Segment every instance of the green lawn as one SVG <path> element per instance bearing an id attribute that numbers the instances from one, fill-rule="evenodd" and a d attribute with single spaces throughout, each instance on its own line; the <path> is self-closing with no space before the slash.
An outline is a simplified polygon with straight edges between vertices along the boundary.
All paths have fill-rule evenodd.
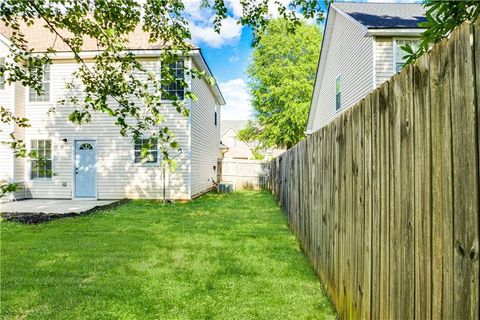
<path id="1" fill-rule="evenodd" d="M 150 201 L 132 201 L 113 209 L 100 211 L 84 217 L 62 219 L 39 225 L 27 225 L 1 221 L 1 318 L 54 319 L 335 319 L 335 313 L 321 285 L 288 229 L 280 211 L 268 192 L 240 192 L 227 195 L 208 194 L 190 203 L 165 205 Z"/>

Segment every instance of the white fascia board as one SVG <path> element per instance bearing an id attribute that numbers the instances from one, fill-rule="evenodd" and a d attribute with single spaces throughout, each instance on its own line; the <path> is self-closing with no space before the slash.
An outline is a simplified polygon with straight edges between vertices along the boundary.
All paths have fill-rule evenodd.
<path id="1" fill-rule="evenodd" d="M 426 29 L 420 28 L 389 28 L 385 29 L 368 29 L 368 36 L 408 36 L 417 37 L 421 35 Z"/>

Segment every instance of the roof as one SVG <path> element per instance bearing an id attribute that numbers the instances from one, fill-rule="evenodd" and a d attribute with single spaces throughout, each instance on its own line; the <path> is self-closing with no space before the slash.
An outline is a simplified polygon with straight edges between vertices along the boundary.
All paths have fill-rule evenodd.
<path id="1" fill-rule="evenodd" d="M 237 133 L 241 130 L 245 128 L 247 126 L 248 122 L 247 120 L 222 120 L 221 123 L 221 137 L 230 129 L 234 129 Z"/>
<path id="2" fill-rule="evenodd" d="M 371 2 L 367 3 L 345 2 L 334 2 L 334 6 L 338 8 L 369 29 L 405 28 L 420 28 L 419 23 L 427 21 L 425 14 L 425 10 L 419 3 L 375 3 Z"/>
<path id="3" fill-rule="evenodd" d="M 52 48 L 59 52 L 72 52 L 68 45 L 64 42 L 54 33 L 50 31 L 43 20 L 37 19 L 32 25 L 28 26 L 23 21 L 19 21 L 20 25 L 20 30 L 24 35 L 26 41 L 28 42 L 25 44 L 35 52 L 46 52 L 48 48 Z M 165 48 L 168 46 L 163 41 L 159 41 L 151 43 L 149 37 L 149 33 L 143 31 L 140 25 L 133 31 L 129 35 L 129 41 L 126 46 L 128 50 L 156 50 Z M 98 51 L 103 49 L 98 45 L 96 40 L 89 37 L 84 37 L 83 42 L 82 51 Z M 0 21 L 0 33 L 9 38 L 11 37 L 13 30 L 5 25 L 4 22 Z M 62 37 L 70 38 L 72 35 L 69 31 L 60 29 L 59 32 Z"/>

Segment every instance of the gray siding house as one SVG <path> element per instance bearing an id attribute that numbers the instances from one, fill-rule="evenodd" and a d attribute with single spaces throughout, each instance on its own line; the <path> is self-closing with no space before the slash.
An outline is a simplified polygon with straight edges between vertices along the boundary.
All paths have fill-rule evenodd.
<path id="1" fill-rule="evenodd" d="M 400 47 L 408 43 L 414 47 L 419 40 L 420 34 L 424 31 L 418 24 L 426 20 L 424 8 L 419 4 L 395 3 L 369 3 L 335 2 L 329 6 L 312 99 L 306 133 L 310 134 L 316 131 L 328 123 L 340 113 L 360 100 L 370 92 L 397 72 L 403 67 L 405 53 Z"/>
<path id="2" fill-rule="evenodd" d="M 16 136 L 25 141 L 27 149 L 35 150 L 49 158 L 46 165 L 52 168 L 53 174 L 40 173 L 28 159 L 14 157 L 12 150 L 6 144 L 0 143 L 0 180 L 18 183 L 24 188 L 14 196 L 18 199 L 27 198 L 83 199 L 116 199 L 131 198 L 162 199 L 165 185 L 166 198 L 188 200 L 214 187 L 217 174 L 217 163 L 220 156 L 220 125 L 221 107 L 225 102 L 217 85 L 210 86 L 204 79 L 192 79 L 185 75 L 185 80 L 198 97 L 197 101 L 186 101 L 191 112 L 188 117 L 181 115 L 172 107 L 164 107 L 165 125 L 174 131 L 175 138 L 183 152 L 172 155 L 177 158 L 177 169 L 163 176 L 160 153 L 156 145 L 148 152 L 152 160 L 147 162 L 139 161 L 138 156 L 141 142 L 133 142 L 131 137 L 122 137 L 112 117 L 102 113 L 92 114 L 92 122 L 78 126 L 68 121 L 68 115 L 75 109 L 68 105 L 59 107 L 53 115 L 48 113 L 50 108 L 56 106 L 58 101 L 66 96 L 68 91 L 65 86 L 78 66 L 68 48 L 43 27 L 35 24 L 24 31 L 30 47 L 36 52 L 43 52 L 55 42 L 57 52 L 52 57 L 52 62 L 46 70 L 44 79 L 45 95 L 41 96 L 18 83 L 9 84 L 0 79 L 0 104 L 10 110 L 17 116 L 30 118 L 31 128 L 17 128 L 0 123 L 0 141 L 8 141 L 10 133 L 15 132 Z M 133 50 L 146 69 L 160 75 L 160 55 L 164 47 L 160 44 L 148 43 L 148 36 L 139 30 L 133 33 L 129 49 Z M 188 67 L 194 67 L 212 75 L 199 49 L 195 47 L 182 62 Z M 0 25 L 0 63 L 8 58 L 10 45 L 8 29 Z M 86 41 L 81 56 L 88 62 L 99 49 L 94 41 Z M 82 100 L 82 91 L 77 96 Z"/>

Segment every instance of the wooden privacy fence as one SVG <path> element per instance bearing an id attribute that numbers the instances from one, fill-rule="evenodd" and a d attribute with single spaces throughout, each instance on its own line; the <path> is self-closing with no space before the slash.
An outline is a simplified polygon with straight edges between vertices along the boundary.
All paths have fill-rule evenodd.
<path id="1" fill-rule="evenodd" d="M 224 182 L 234 182 L 237 189 L 268 189 L 269 181 L 269 170 L 270 162 L 268 161 L 253 160 L 233 159 L 219 159 L 219 181 Z"/>
<path id="2" fill-rule="evenodd" d="M 357 104 L 340 115 L 333 121 L 271 163 L 272 191 L 286 214 L 293 231 L 301 241 L 304 250 L 322 279 L 342 318 L 357 319 L 479 319 L 479 126 L 478 122 L 480 93 L 480 25 L 463 24 L 455 30 L 449 40 L 435 45 L 432 51 L 382 85 Z"/>

